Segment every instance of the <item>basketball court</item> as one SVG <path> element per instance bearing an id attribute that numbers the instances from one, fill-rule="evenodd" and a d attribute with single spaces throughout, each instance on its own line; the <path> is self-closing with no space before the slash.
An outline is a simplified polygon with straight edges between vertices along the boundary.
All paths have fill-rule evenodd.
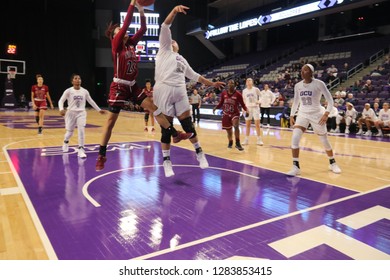
<path id="1" fill-rule="evenodd" d="M 57 111 L 48 110 L 42 137 L 38 136 L 33 112 L 0 111 L 0 141 L 1 145 L 0 164 L 1 181 L 0 188 L 0 259 L 121 260 L 135 259 L 188 260 L 214 260 L 252 258 L 278 260 L 294 259 L 305 260 L 347 260 L 351 259 L 384 260 L 390 259 L 390 175 L 390 137 L 377 138 L 331 135 L 330 140 L 335 152 L 335 157 L 343 172 L 338 175 L 328 171 L 328 161 L 317 136 L 307 132 L 301 140 L 301 176 L 292 178 L 285 175 L 291 166 L 290 130 L 277 128 L 262 129 L 264 146 L 255 146 L 256 136 L 251 136 L 250 143 L 243 152 L 227 148 L 226 132 L 221 129 L 219 121 L 203 120 L 196 126 L 202 146 L 210 165 L 208 169 L 200 169 L 192 146 L 189 141 L 172 145 L 171 155 L 175 176 L 166 179 L 163 172 L 159 129 L 154 133 L 143 131 L 143 114 L 122 112 L 108 147 L 106 168 L 99 172 L 94 171 L 102 128 L 106 118 L 93 110 L 88 111 L 86 134 L 86 160 L 77 158 L 77 132 L 71 139 L 69 152 L 63 153 L 61 147 L 65 131 L 63 119 Z"/>

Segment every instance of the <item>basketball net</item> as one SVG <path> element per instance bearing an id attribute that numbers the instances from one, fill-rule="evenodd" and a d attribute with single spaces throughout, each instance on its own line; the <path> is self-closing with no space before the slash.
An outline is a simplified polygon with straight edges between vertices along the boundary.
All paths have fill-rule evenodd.
<path id="1" fill-rule="evenodd" d="M 8 72 L 8 78 L 11 79 L 15 79 L 16 75 L 16 71 L 10 70 Z"/>

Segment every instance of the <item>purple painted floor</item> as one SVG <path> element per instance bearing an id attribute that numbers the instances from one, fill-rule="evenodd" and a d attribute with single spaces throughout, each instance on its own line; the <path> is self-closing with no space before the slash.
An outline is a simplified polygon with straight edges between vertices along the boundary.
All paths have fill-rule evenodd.
<path id="1" fill-rule="evenodd" d="M 78 159 L 74 147 L 64 156 L 60 147 L 49 147 L 45 149 L 26 149 L 8 150 L 10 157 L 54 249 L 59 259 L 119 260 L 137 258 L 154 259 L 224 259 L 239 256 L 272 259 L 352 259 L 348 253 L 338 250 L 337 245 L 324 243 L 294 255 L 288 256 L 273 247 L 272 243 L 318 227 L 329 229 L 344 235 L 349 239 L 357 240 L 386 255 L 390 254 L 390 224 L 387 218 L 355 230 L 338 219 L 375 207 L 390 208 L 390 187 L 362 195 L 341 188 L 299 178 L 290 178 L 280 173 L 208 155 L 210 168 L 203 170 L 199 168 L 194 152 L 178 147 L 172 147 L 171 156 L 176 176 L 165 179 L 159 142 L 118 143 L 109 146 L 107 166 L 102 172 L 95 172 L 95 162 L 98 146 L 86 146 L 88 157 L 85 161 Z"/>

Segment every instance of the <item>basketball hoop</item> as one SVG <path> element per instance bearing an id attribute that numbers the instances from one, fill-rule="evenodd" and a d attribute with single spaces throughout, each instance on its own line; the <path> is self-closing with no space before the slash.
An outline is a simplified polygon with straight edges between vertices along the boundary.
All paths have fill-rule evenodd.
<path id="1" fill-rule="evenodd" d="M 16 75 L 16 71 L 12 70 L 9 70 L 8 73 L 8 78 L 11 79 L 15 79 Z"/>

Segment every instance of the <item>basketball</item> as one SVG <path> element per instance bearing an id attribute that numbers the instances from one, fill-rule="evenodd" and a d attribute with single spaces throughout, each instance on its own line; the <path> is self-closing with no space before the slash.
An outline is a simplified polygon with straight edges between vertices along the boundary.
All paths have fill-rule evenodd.
<path id="1" fill-rule="evenodd" d="M 136 0 L 139 5 L 144 6 L 148 6 L 154 4 L 155 0 Z"/>

